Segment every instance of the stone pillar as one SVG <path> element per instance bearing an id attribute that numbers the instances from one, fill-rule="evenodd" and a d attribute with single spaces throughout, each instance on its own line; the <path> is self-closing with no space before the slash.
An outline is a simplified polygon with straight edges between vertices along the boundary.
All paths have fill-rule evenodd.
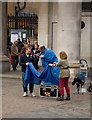
<path id="1" fill-rule="evenodd" d="M 38 43 L 42 45 L 45 45 L 47 48 L 48 42 L 48 2 L 44 3 L 46 2 L 41 2 L 39 6 L 38 20 Z"/>
<path id="2" fill-rule="evenodd" d="M 80 57 L 80 49 L 81 33 L 81 25 L 80 27 L 81 19 L 81 3 L 77 2 L 58 2 L 58 23 L 57 32 L 56 47 L 55 51 L 57 55 L 58 55 L 60 51 L 66 51 L 66 52 L 68 55 L 68 60 L 71 62 L 78 62 Z"/>
<path id="3" fill-rule="evenodd" d="M 7 52 L 7 13 L 6 15 L 7 11 L 6 7 L 7 9 L 6 5 L 8 5 L 4 2 L 0 2 L 0 72 L 2 72 L 9 71 L 10 67 L 9 62 L 9 58 L 6 56 Z"/>

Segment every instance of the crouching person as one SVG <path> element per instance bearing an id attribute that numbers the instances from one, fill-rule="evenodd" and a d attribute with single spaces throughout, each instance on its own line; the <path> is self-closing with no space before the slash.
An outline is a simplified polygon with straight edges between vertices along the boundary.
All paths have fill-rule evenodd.
<path id="1" fill-rule="evenodd" d="M 29 48 L 25 48 L 24 51 L 25 52 L 21 55 L 20 60 L 20 65 L 22 68 L 22 72 L 23 86 L 23 90 L 24 92 L 23 97 L 26 97 L 28 93 L 28 88 L 26 87 L 24 87 L 25 82 L 24 78 L 25 76 L 26 68 L 29 64 L 31 61 L 33 64 L 34 59 L 32 54 L 31 53 L 31 49 Z M 29 90 L 31 95 L 34 96 L 35 96 L 33 92 L 34 86 L 34 84 L 29 83 Z"/>
<path id="2" fill-rule="evenodd" d="M 68 85 L 68 83 L 70 75 L 69 64 L 68 65 L 67 55 L 63 50 L 62 53 L 61 51 L 59 55 L 60 57 L 60 61 L 59 62 L 54 64 L 55 66 L 59 66 L 60 68 L 60 76 L 59 83 L 60 93 L 60 97 L 56 100 L 60 101 L 64 101 L 64 88 L 65 88 L 67 96 L 65 100 L 70 100 L 70 89 Z"/>

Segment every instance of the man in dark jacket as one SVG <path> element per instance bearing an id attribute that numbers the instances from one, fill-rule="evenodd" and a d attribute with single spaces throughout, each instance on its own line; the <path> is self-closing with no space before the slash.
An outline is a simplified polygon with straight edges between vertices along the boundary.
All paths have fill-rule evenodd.
<path id="1" fill-rule="evenodd" d="M 23 71 L 22 75 L 23 83 L 23 88 L 24 92 L 23 97 L 26 97 L 27 95 L 27 91 L 28 93 L 27 86 L 25 89 L 24 85 L 26 81 L 24 80 L 26 69 L 26 68 L 29 64 L 31 61 L 33 64 L 34 59 L 32 54 L 31 53 L 31 49 L 29 48 L 25 48 L 24 52 L 21 56 L 20 60 L 20 64 L 22 67 L 22 73 Z M 35 96 L 33 92 L 34 84 L 29 83 L 29 90 L 31 95 L 34 96 Z"/>

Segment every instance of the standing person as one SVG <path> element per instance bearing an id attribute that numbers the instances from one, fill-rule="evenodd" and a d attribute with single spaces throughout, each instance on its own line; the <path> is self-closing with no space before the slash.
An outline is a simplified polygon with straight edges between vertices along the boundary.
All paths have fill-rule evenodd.
<path id="1" fill-rule="evenodd" d="M 39 48 L 39 45 L 37 40 L 35 40 L 31 50 L 33 52 L 34 49 L 35 51 L 35 46 L 36 44 Z"/>
<path id="2" fill-rule="evenodd" d="M 12 44 L 11 48 L 11 52 L 12 62 L 12 67 L 14 71 L 18 69 L 16 68 L 18 64 L 18 52 L 17 41 L 16 41 Z"/>
<path id="3" fill-rule="evenodd" d="M 9 49 L 9 53 L 10 63 L 12 66 L 12 61 L 11 50 L 12 42 L 10 42 L 8 49 Z"/>
<path id="4" fill-rule="evenodd" d="M 46 49 L 44 45 L 40 45 L 39 48 L 40 52 L 40 56 L 39 56 L 41 59 L 43 68 L 44 68 L 50 64 L 55 63 L 53 62 L 58 62 L 58 60 L 55 54 L 51 49 L 47 48 Z"/>
<path id="5" fill-rule="evenodd" d="M 19 38 L 17 43 L 18 51 L 20 53 L 23 46 L 24 46 L 22 42 L 21 42 Z"/>
<path id="6" fill-rule="evenodd" d="M 26 48 L 29 48 L 29 46 L 27 42 L 28 41 L 24 41 L 23 46 L 21 50 L 21 54 L 23 54 L 24 53 Z"/>
<path id="7" fill-rule="evenodd" d="M 59 56 L 60 54 L 60 61 L 57 63 L 55 63 L 53 64 L 60 67 L 60 76 L 59 83 L 60 93 L 60 97 L 56 100 L 60 101 L 64 101 L 64 86 L 66 91 L 67 96 L 65 100 L 70 100 L 70 89 L 68 85 L 70 75 L 69 64 L 67 58 L 67 54 L 63 51 L 61 52 L 60 52 Z"/>
<path id="8" fill-rule="evenodd" d="M 33 52 L 34 58 L 34 66 L 37 71 L 38 71 L 39 67 L 38 65 L 39 59 L 39 55 L 38 55 L 40 52 L 38 48 L 39 48 L 38 44 L 36 44 L 35 43 Z"/>
<path id="9" fill-rule="evenodd" d="M 19 38 L 17 44 L 19 56 L 19 64 L 20 62 L 20 58 L 22 47 L 24 46 L 22 42 L 21 42 Z"/>
<path id="10" fill-rule="evenodd" d="M 26 68 L 29 64 L 31 61 L 33 64 L 34 59 L 32 54 L 29 53 L 31 53 L 31 49 L 29 48 L 25 48 L 24 53 L 21 55 L 20 60 L 20 64 L 22 67 L 22 72 L 23 86 L 23 90 L 24 92 L 23 97 L 26 97 L 28 92 L 28 91 L 27 87 L 24 87 L 24 85 L 26 81 L 24 80 L 26 69 Z M 29 83 L 29 90 L 31 95 L 34 96 L 35 96 L 33 92 L 34 86 L 34 84 Z"/>

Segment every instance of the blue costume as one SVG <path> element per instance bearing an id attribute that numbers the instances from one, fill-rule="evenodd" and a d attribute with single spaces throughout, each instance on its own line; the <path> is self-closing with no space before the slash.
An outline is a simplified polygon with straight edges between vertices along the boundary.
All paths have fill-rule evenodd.
<path id="1" fill-rule="evenodd" d="M 30 63 L 26 69 L 25 81 L 26 81 L 24 86 L 25 88 L 28 84 L 29 83 L 40 84 L 42 80 L 43 81 L 45 82 L 45 83 L 57 85 L 59 84 L 59 75 L 60 71 L 59 67 L 53 67 L 49 66 L 49 64 L 54 62 L 58 62 L 58 60 L 56 56 L 53 51 L 47 48 L 45 48 L 45 52 L 44 52 L 40 55 L 43 55 L 42 59 L 41 57 L 42 65 L 44 68 L 44 69 L 41 73 L 37 71 L 34 67 L 32 63 Z"/>
<path id="2" fill-rule="evenodd" d="M 48 48 L 45 48 L 45 51 L 42 53 L 40 54 L 44 56 L 41 58 L 43 68 L 44 67 L 45 68 L 49 63 L 58 62 L 58 60 L 54 52 Z"/>

